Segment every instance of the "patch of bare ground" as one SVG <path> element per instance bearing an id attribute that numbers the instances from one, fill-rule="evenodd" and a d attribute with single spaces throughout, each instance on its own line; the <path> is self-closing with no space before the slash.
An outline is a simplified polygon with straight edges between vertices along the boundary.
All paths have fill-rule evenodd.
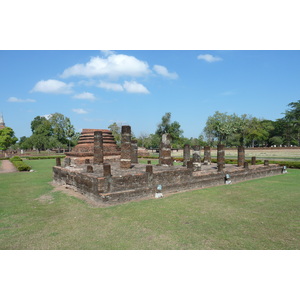
<path id="1" fill-rule="evenodd" d="M 74 197 L 84 201 L 90 205 L 90 206 L 97 207 L 104 207 L 111 206 L 102 203 L 98 203 L 95 201 L 94 201 L 83 194 L 79 192 L 74 188 L 72 186 L 66 185 L 59 186 L 55 184 L 52 182 L 49 183 L 55 188 L 51 191 L 51 193 L 56 192 L 61 192 L 68 196 Z"/>
<path id="2" fill-rule="evenodd" d="M 0 168 L 0 173 L 7 173 L 18 172 L 17 170 L 12 163 L 8 160 L 2 160 L 2 162 Z"/>

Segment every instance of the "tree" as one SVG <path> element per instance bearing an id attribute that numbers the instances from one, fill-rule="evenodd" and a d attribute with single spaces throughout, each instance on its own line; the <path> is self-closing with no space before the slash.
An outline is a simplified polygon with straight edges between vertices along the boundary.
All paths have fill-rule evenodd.
<path id="1" fill-rule="evenodd" d="M 61 144 L 68 144 L 69 140 L 72 136 L 72 131 L 74 135 L 74 129 L 73 125 L 71 125 L 70 119 L 62 114 L 58 113 L 55 113 L 50 116 L 49 120 L 51 124 L 53 132 L 53 134 Z"/>
<path id="2" fill-rule="evenodd" d="M 260 146 L 268 146 L 268 140 L 270 136 L 270 131 L 274 129 L 273 124 L 272 126 L 272 121 L 259 119 L 260 118 L 253 117 L 255 118 L 251 118 L 251 119 L 246 130 L 246 141 L 247 145 L 254 147 L 255 145 Z"/>
<path id="3" fill-rule="evenodd" d="M 50 139 L 52 138 L 41 134 L 34 134 L 29 138 L 32 146 L 36 148 L 39 152 L 46 149 L 50 146 Z"/>
<path id="4" fill-rule="evenodd" d="M 226 142 L 227 138 L 231 135 L 237 132 L 237 118 L 235 114 L 233 115 L 227 115 L 227 113 L 221 113 L 217 110 L 213 116 L 209 116 L 204 129 L 204 132 L 210 144 L 212 144 L 215 138 L 217 139 L 219 144 Z"/>
<path id="5" fill-rule="evenodd" d="M 111 130 L 115 140 L 118 145 L 121 143 L 121 125 L 119 125 L 115 122 L 107 127 Z"/>
<path id="6" fill-rule="evenodd" d="M 292 102 L 287 105 L 290 107 L 291 107 L 291 109 L 286 111 L 284 119 L 289 123 L 290 127 L 291 128 L 286 128 L 288 127 L 285 128 L 291 132 L 289 132 L 291 135 L 291 139 L 293 139 L 297 141 L 298 146 L 300 146 L 300 100 L 296 101 L 298 102 Z"/>
<path id="7" fill-rule="evenodd" d="M 78 134 L 79 133 L 75 134 L 74 126 L 71 124 L 70 119 L 59 113 L 55 113 L 50 115 L 48 119 L 44 117 L 39 116 L 35 117 L 31 124 L 32 135 L 29 139 L 22 143 L 22 147 L 35 147 L 40 151 L 49 148 L 63 148 L 69 147 L 76 144 L 78 139 Z"/>
<path id="8" fill-rule="evenodd" d="M 172 140 L 173 145 L 174 143 L 175 145 L 182 136 L 183 130 L 180 129 L 181 126 L 180 125 L 177 121 L 175 121 L 171 123 L 171 114 L 172 113 L 168 112 L 162 117 L 162 120 L 160 124 L 159 122 L 156 132 L 154 133 L 160 137 L 164 134 L 167 133 L 171 134 L 170 135 Z"/>
<path id="9" fill-rule="evenodd" d="M 0 150 L 7 150 L 8 148 L 16 143 L 18 139 L 15 136 L 13 129 L 9 127 L 6 127 L 0 130 Z"/>

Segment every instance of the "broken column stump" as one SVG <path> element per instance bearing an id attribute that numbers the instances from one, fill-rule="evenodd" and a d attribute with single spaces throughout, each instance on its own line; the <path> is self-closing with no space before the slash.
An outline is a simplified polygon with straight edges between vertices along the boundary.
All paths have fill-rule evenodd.
<path id="1" fill-rule="evenodd" d="M 204 146 L 204 165 L 208 165 L 209 164 L 210 166 L 211 162 L 211 148 L 208 146 Z"/>
<path id="2" fill-rule="evenodd" d="M 183 153 L 183 166 L 186 166 L 188 161 L 190 161 L 190 146 L 189 144 L 185 144 L 184 146 Z"/>
<path id="3" fill-rule="evenodd" d="M 159 164 L 162 165 L 172 166 L 173 165 L 173 161 L 171 155 L 171 138 L 170 134 L 163 134 L 162 137 L 162 139 L 160 147 L 159 160 Z"/>
<path id="4" fill-rule="evenodd" d="M 87 165 L 87 173 L 93 173 L 93 166 L 91 165 Z"/>
<path id="5" fill-rule="evenodd" d="M 138 149 L 137 140 L 131 140 L 131 162 L 136 164 L 137 162 L 138 164 Z"/>
<path id="6" fill-rule="evenodd" d="M 223 170 L 225 163 L 225 154 L 224 145 L 220 144 L 218 145 L 217 146 L 217 158 L 218 172 L 221 172 Z"/>
<path id="7" fill-rule="evenodd" d="M 193 164 L 193 170 L 196 171 L 200 171 L 201 169 L 201 161 L 200 150 L 200 146 L 198 145 L 196 145 L 194 149 L 194 152 L 192 157 L 194 158 L 192 158 Z"/>
<path id="8" fill-rule="evenodd" d="M 126 126 L 122 126 L 122 128 L 121 135 L 122 133 L 121 140 L 121 150 L 120 167 L 126 169 L 132 168 L 131 167 L 131 160 L 132 156 L 131 153 L 132 149 L 131 144 L 131 127 L 127 125 Z"/>
<path id="9" fill-rule="evenodd" d="M 238 167 L 240 167 L 244 166 L 245 158 L 245 148 L 242 146 L 238 146 Z"/>
<path id="10" fill-rule="evenodd" d="M 57 157 L 56 160 L 56 166 L 61 166 L 61 158 Z"/>
<path id="11" fill-rule="evenodd" d="M 103 166 L 103 176 L 106 177 L 110 177 L 111 175 L 111 166 L 110 164 L 104 163 Z"/>
<path id="12" fill-rule="evenodd" d="M 251 165 L 256 165 L 256 157 L 251 157 Z"/>
<path id="13" fill-rule="evenodd" d="M 94 134 L 94 164 L 102 164 L 104 160 L 103 145 L 103 139 L 102 132 L 100 131 L 95 131 Z"/>
<path id="14" fill-rule="evenodd" d="M 153 174 L 153 166 L 151 165 L 146 165 L 146 172 L 152 174 Z"/>

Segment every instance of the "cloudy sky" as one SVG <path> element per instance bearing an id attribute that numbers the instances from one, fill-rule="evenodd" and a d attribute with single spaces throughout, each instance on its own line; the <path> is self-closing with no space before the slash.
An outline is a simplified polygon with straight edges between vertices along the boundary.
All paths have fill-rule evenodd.
<path id="1" fill-rule="evenodd" d="M 30 122 L 37 116 L 42 116 L 57 112 L 61 113 L 70 118 L 77 131 L 86 128 L 104 129 L 114 122 L 131 125 L 133 131 L 137 136 L 142 133 L 153 134 L 164 113 L 172 112 L 172 120 L 180 122 L 186 137 L 198 137 L 201 133 L 208 117 L 216 111 L 241 114 L 246 113 L 257 117 L 274 120 L 281 117 L 288 103 L 299 99 L 300 91 L 300 51 L 217 51 L 201 50 L 121 51 L 96 51 L 44 51 L 22 51 L 0 51 L 1 76 L 0 105 L 6 124 L 14 129 L 17 137 L 30 135 Z"/>

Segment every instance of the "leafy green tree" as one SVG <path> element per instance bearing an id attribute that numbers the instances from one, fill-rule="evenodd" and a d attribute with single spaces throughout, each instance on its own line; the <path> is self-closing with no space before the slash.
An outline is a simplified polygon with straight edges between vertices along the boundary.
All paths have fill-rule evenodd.
<path id="1" fill-rule="evenodd" d="M 25 150 L 29 149 L 32 149 L 34 147 L 32 141 L 30 137 L 25 137 L 25 139 L 22 139 L 22 143 L 20 140 L 19 147 L 20 148 Z M 22 138 L 24 138 L 23 136 Z"/>
<path id="2" fill-rule="evenodd" d="M 286 126 L 286 130 L 290 136 L 290 140 L 296 140 L 297 145 L 300 146 L 300 100 L 297 100 L 299 101 L 289 103 L 288 105 L 291 109 L 286 111 L 285 114 L 285 118 L 284 116 L 285 121 L 289 123 L 289 126 Z"/>
<path id="3" fill-rule="evenodd" d="M 50 145 L 50 137 L 40 134 L 34 134 L 30 137 L 30 141 L 31 145 L 39 151 L 47 149 Z"/>
<path id="4" fill-rule="evenodd" d="M 13 129 L 9 127 L 6 127 L 0 130 L 0 150 L 7 150 L 8 148 L 16 143 L 18 139 L 15 136 Z"/>
<path id="5" fill-rule="evenodd" d="M 121 141 L 121 125 L 119 125 L 115 122 L 108 126 L 108 127 L 112 132 L 113 135 L 117 144 L 120 145 Z"/>
<path id="6" fill-rule="evenodd" d="M 171 123 L 171 114 L 172 113 L 168 112 L 162 117 L 162 119 L 161 123 L 159 123 L 156 131 L 155 134 L 161 137 L 163 134 L 168 133 L 170 134 L 172 141 L 172 146 L 178 145 L 177 144 L 178 142 L 182 136 L 183 130 L 180 129 L 181 125 L 176 121 L 175 121 Z"/>
<path id="7" fill-rule="evenodd" d="M 279 146 L 283 144 L 284 141 L 282 137 L 280 136 L 274 136 L 270 138 L 269 141 L 271 145 Z"/>
<path id="8" fill-rule="evenodd" d="M 237 132 L 237 125 L 236 121 L 237 121 L 236 115 L 229 115 L 226 113 L 221 113 L 217 110 L 213 116 L 209 116 L 204 129 L 204 132 L 209 142 L 209 144 L 213 144 L 213 143 L 216 138 L 219 144 L 220 144 L 224 142 L 226 143 L 228 137 L 233 134 Z"/>
<path id="9" fill-rule="evenodd" d="M 69 139 L 73 136 L 74 132 L 74 128 L 70 121 L 70 119 L 62 114 L 58 113 L 53 113 L 49 119 L 49 120 L 51 124 L 53 132 L 53 134 L 61 144 L 67 144 L 69 143 Z"/>
<path id="10" fill-rule="evenodd" d="M 266 146 L 268 145 L 269 133 L 272 128 L 273 128 L 270 123 L 269 120 L 262 120 L 258 118 L 255 117 L 251 119 L 249 123 L 246 131 L 246 135 L 247 145 L 252 147 L 257 146 Z"/>
<path id="11" fill-rule="evenodd" d="M 31 124 L 32 135 L 27 141 L 26 139 L 26 144 L 22 143 L 22 147 L 35 147 L 40 151 L 49 148 L 66 148 L 71 146 L 75 144 L 78 139 L 78 132 L 76 135 L 75 132 L 74 127 L 71 123 L 69 118 L 59 113 L 53 113 L 48 119 L 44 117 L 39 116 L 35 117 Z"/>

